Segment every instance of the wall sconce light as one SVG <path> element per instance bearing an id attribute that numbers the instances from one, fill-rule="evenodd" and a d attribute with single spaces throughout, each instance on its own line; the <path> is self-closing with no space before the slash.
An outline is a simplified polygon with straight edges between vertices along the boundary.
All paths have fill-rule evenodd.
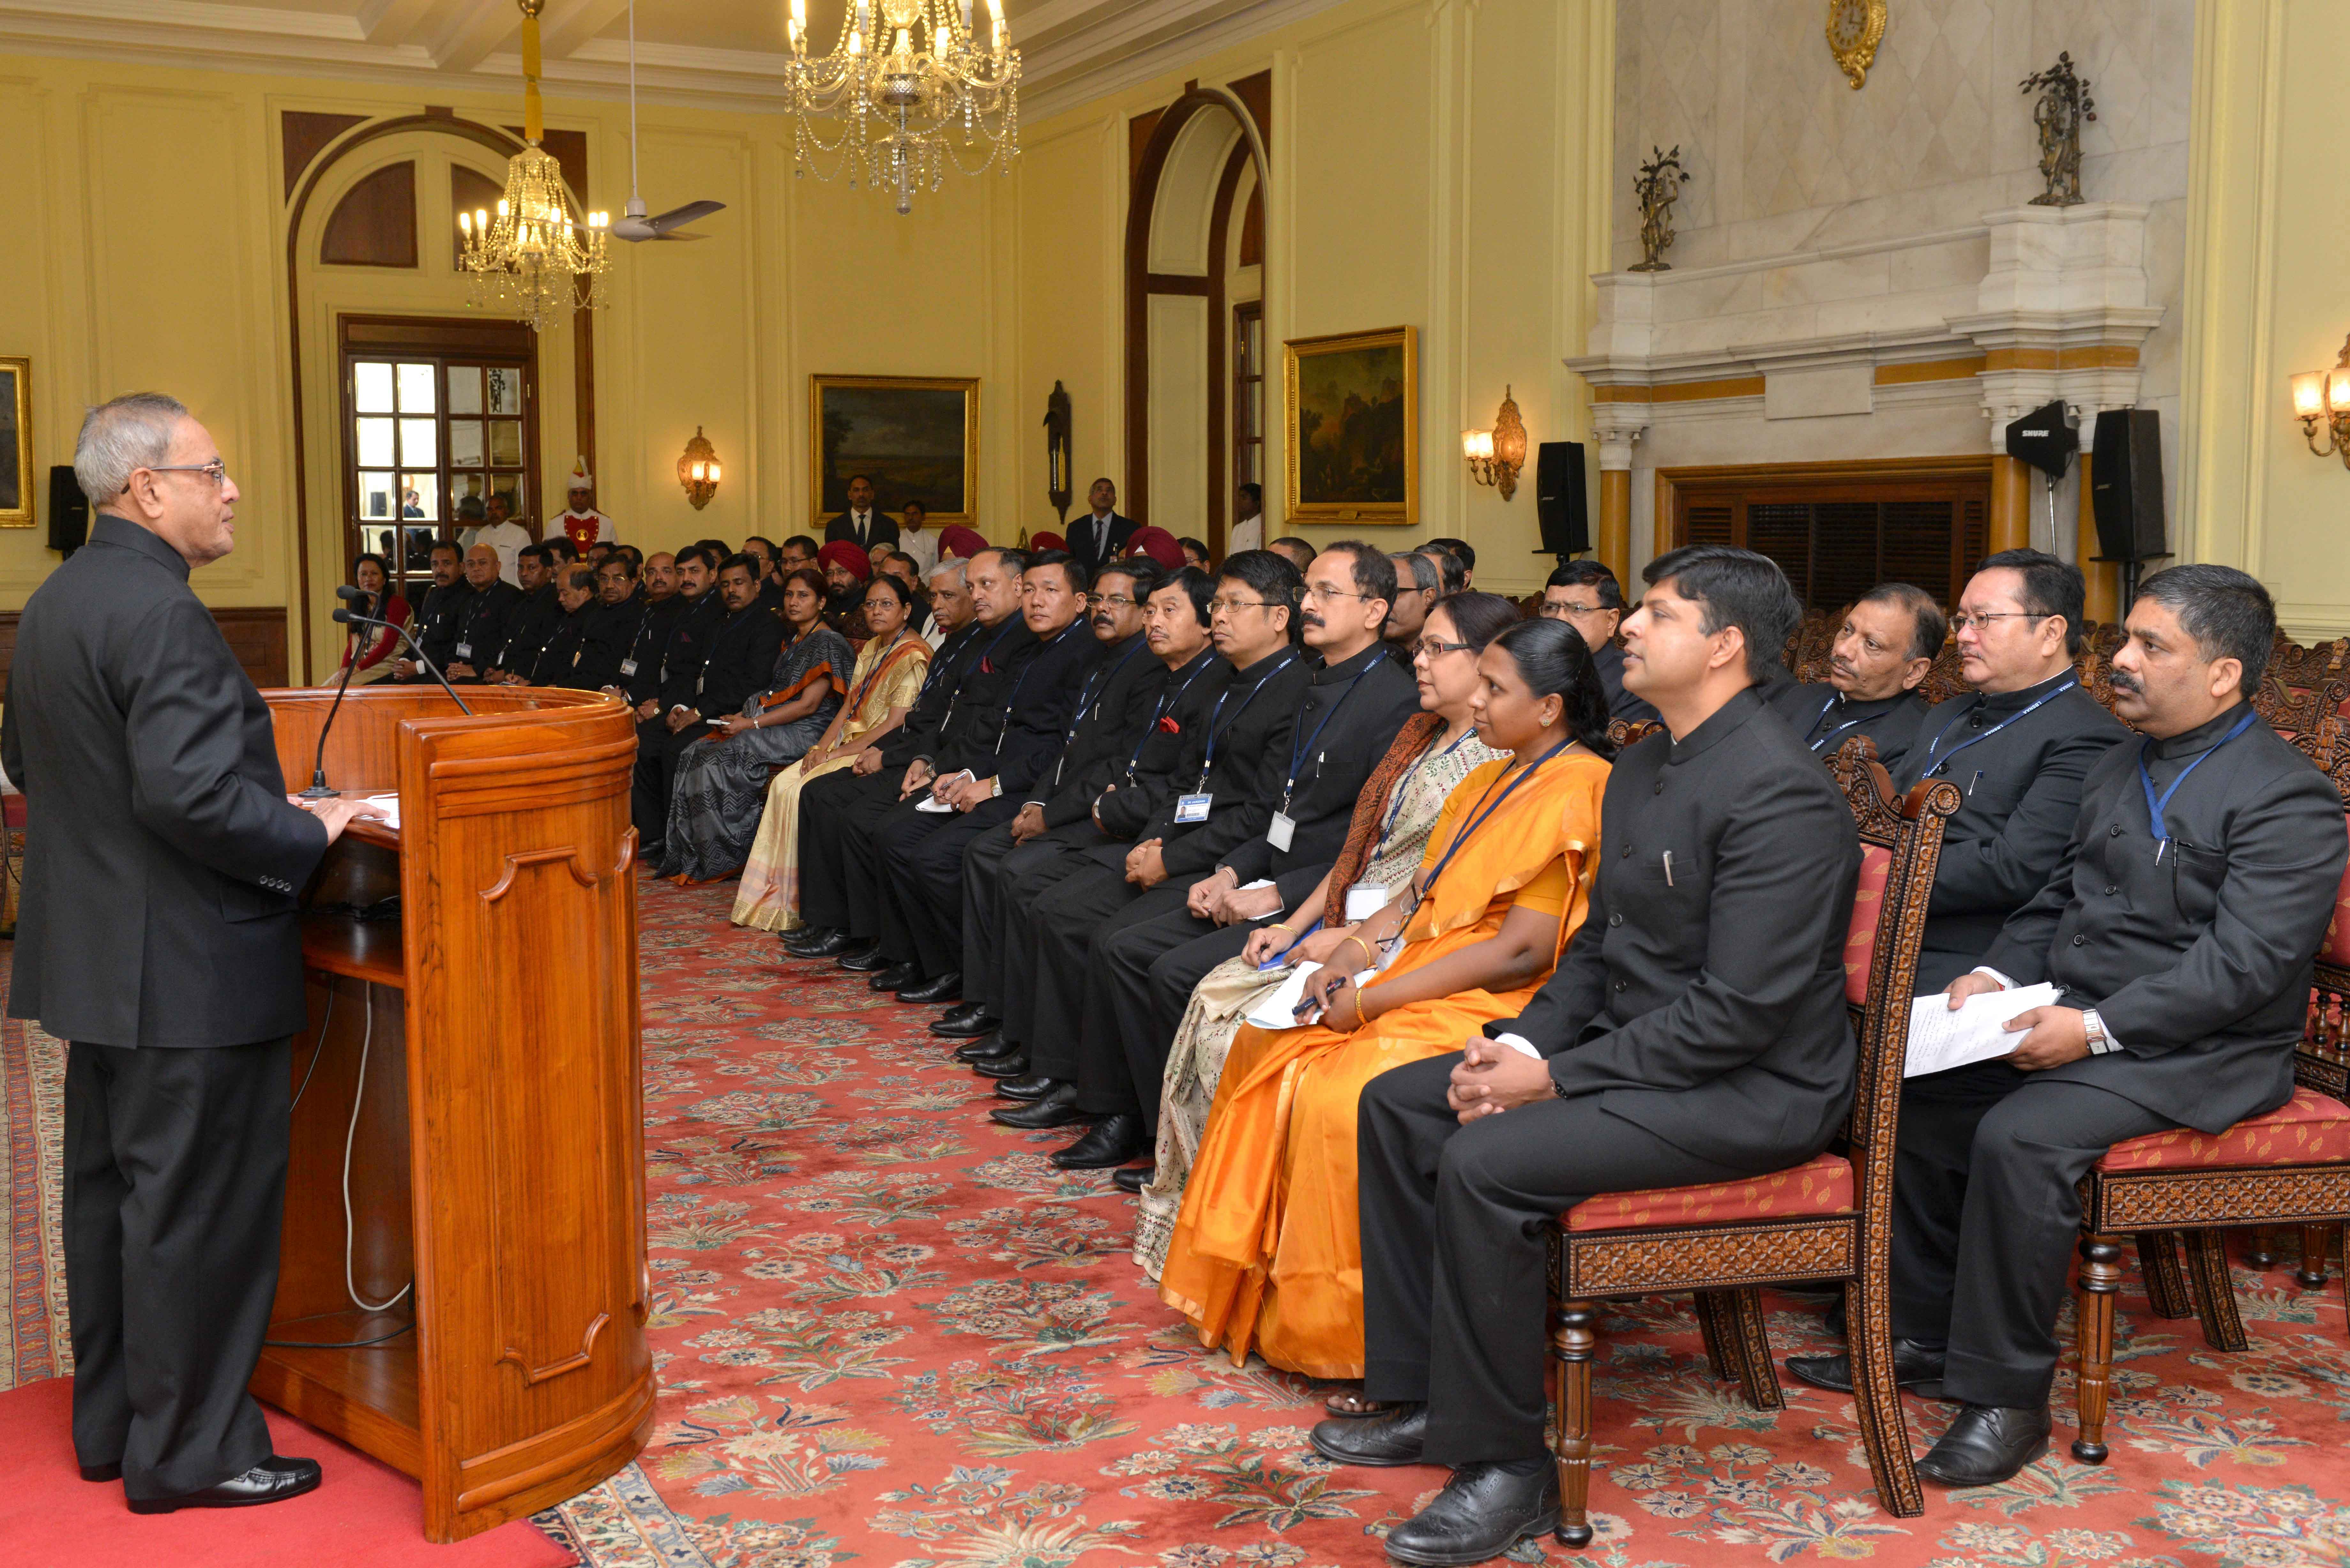
<path id="1" fill-rule="evenodd" d="M 2350 467 L 2350 340 L 2346 340 L 2335 366 L 2326 372 L 2303 372 L 2291 377 L 2294 416 L 2301 421 L 2309 448 L 2318 457 L 2340 454 L 2346 467 Z M 2328 442 L 2322 448 L 2315 440 L 2315 431 L 2322 421 L 2328 429 Z"/>
<path id="2" fill-rule="evenodd" d="M 1497 413 L 1496 423 L 1492 431 L 1467 430 L 1462 432 L 1463 453 L 1472 477 L 1480 483 L 1497 487 L 1504 501 L 1513 496 L 1518 475 L 1525 462 L 1528 442 L 1526 431 L 1510 389 L 1505 386 L 1505 396 Z"/>
<path id="3" fill-rule="evenodd" d="M 722 478 L 722 463 L 698 425 L 696 435 L 686 444 L 677 468 L 679 481 L 691 504 L 697 511 L 704 508 L 714 496 Z"/>

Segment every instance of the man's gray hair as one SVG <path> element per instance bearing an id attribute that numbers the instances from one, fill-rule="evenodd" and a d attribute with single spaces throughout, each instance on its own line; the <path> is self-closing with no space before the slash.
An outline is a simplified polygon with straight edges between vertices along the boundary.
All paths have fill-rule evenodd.
<path id="1" fill-rule="evenodd" d="M 928 580 L 935 580 L 951 576 L 961 576 L 966 573 L 968 562 L 964 559 L 941 560 L 931 567 L 926 575 Z"/>
<path id="2" fill-rule="evenodd" d="M 190 415 L 181 401 L 161 393 L 145 392 L 120 396 L 88 411 L 78 438 L 73 465 L 79 487 L 93 506 L 109 502 L 124 491 L 134 469 L 166 464 L 178 422 Z"/>

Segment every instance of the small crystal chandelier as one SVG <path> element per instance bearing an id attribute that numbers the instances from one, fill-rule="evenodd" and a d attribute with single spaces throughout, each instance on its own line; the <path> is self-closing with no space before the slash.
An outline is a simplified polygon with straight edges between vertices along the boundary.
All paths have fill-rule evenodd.
<path id="1" fill-rule="evenodd" d="M 1017 92 L 1021 55 L 1011 47 L 1001 0 L 986 0 L 990 43 L 982 48 L 972 30 L 972 0 L 852 0 L 833 53 L 814 58 L 807 53 L 806 0 L 791 0 L 787 34 L 795 57 L 785 68 L 785 100 L 795 119 L 795 155 L 800 170 L 829 181 L 846 169 L 851 181 L 894 191 L 898 214 L 909 214 L 915 188 L 940 189 L 949 164 L 976 175 L 1002 158 L 1006 173 L 1017 153 Z M 819 121 L 837 119 L 837 132 L 827 140 Z"/>
<path id="2" fill-rule="evenodd" d="M 522 41 L 525 99 L 525 148 L 511 159 L 504 196 L 497 202 L 494 217 L 482 210 L 457 214 L 463 243 L 463 269 L 473 275 L 472 306 L 517 313 L 535 331 L 542 331 L 577 308 L 602 309 L 606 303 L 604 282 L 608 213 L 598 211 L 579 214 L 565 187 L 557 161 L 543 149 L 543 108 L 539 90 L 540 60 L 539 15 L 546 0 L 516 0 L 524 17 Z"/>

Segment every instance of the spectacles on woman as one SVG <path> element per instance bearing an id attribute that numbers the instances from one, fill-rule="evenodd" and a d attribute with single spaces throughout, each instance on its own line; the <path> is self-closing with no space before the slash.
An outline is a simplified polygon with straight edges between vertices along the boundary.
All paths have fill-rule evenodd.
<path id="1" fill-rule="evenodd" d="M 1448 653 L 1469 651 L 1472 646 L 1465 642 L 1445 640 L 1433 638 L 1422 638 L 1414 646 L 1415 654 L 1433 660 Z"/>

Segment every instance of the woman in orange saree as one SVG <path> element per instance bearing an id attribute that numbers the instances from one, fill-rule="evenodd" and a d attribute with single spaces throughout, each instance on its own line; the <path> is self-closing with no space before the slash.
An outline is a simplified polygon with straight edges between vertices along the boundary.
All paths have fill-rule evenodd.
<path id="1" fill-rule="evenodd" d="M 1480 691 L 1470 700 L 1481 740 L 1512 755 L 1480 766 L 1453 792 L 1429 839 L 1419 872 L 1382 909 L 1348 930 L 1326 967 L 1309 979 L 1299 1013 L 1320 1019 L 1284 1029 L 1245 1024 L 1233 1043 L 1193 1168 L 1160 1280 L 1161 1297 L 1191 1320 L 1203 1344 L 1321 1378 L 1363 1376 L 1362 1290 L 1355 1168 L 1357 1102 L 1364 1084 L 1389 1069 L 1455 1051 L 1488 1020 L 1513 1015 L 1545 981 L 1586 911 L 1600 837 L 1600 804 L 1609 769 L 1605 694 L 1581 638 L 1561 623 L 1530 620 L 1501 633 L 1479 658 Z"/>

